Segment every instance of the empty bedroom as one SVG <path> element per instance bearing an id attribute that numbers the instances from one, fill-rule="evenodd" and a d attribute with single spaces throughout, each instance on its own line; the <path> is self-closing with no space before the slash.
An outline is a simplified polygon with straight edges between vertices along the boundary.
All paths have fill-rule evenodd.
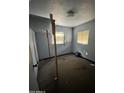
<path id="1" fill-rule="evenodd" d="M 38 93 L 38 91 L 41 91 L 41 93 L 95 93 L 95 0 L 30 0 L 29 5 L 29 55 L 30 60 L 29 65 L 29 89 L 30 93 Z"/>

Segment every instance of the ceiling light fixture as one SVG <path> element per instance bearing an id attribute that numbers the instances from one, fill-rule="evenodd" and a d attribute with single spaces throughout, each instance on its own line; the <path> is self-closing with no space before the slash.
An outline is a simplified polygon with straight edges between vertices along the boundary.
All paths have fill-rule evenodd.
<path id="1" fill-rule="evenodd" d="M 70 11 L 67 11 L 67 16 L 69 17 L 73 17 L 75 14 L 76 13 L 72 10 L 68 10 Z"/>

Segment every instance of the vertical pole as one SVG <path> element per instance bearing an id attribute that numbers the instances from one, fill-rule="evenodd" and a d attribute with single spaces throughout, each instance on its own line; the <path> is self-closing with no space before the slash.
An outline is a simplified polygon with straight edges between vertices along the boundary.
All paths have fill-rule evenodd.
<path id="1" fill-rule="evenodd" d="M 48 45 L 49 57 L 50 59 L 50 48 L 49 41 L 48 30 L 46 30 L 46 34 L 48 43 Z"/>
<path id="2" fill-rule="evenodd" d="M 55 51 L 55 59 L 56 69 L 56 73 L 55 80 L 58 80 L 58 67 L 57 56 L 57 52 L 56 41 L 55 28 L 55 20 L 53 20 L 53 15 L 51 13 L 50 16 L 52 27 L 52 31 L 54 39 L 54 43 Z"/>

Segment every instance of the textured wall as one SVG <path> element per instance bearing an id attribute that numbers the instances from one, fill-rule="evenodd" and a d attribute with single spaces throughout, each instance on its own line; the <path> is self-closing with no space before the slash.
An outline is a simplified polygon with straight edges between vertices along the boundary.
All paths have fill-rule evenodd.
<path id="1" fill-rule="evenodd" d="M 65 33 L 65 44 L 61 44 L 57 45 L 57 55 L 59 55 L 72 52 L 72 40 L 71 42 L 72 38 L 72 33 L 71 28 L 64 27 L 58 26 L 56 26 L 56 31 L 60 31 Z M 39 56 L 40 59 L 47 58 L 49 57 L 48 50 L 47 38 L 45 32 L 37 32 L 35 33 L 36 37 L 36 40 L 38 48 Z M 50 55 L 51 57 L 55 55 L 54 50 L 54 45 L 52 43 L 52 35 L 53 34 L 49 33 L 49 38 L 50 44 L 49 42 L 50 46 Z"/>
<path id="2" fill-rule="evenodd" d="M 47 45 L 46 47 L 47 43 L 46 39 L 45 36 L 46 38 L 45 33 L 47 29 L 49 32 L 50 26 L 50 20 L 46 18 L 41 17 L 33 15 L 30 15 L 29 18 L 30 18 L 29 21 L 30 19 L 29 25 L 30 23 L 30 28 L 35 32 L 35 36 L 37 48 L 38 55 L 39 59 L 43 58 L 47 56 L 48 56 L 48 50 L 45 49 L 47 49 Z"/>
<path id="3" fill-rule="evenodd" d="M 50 20 L 48 19 L 36 16 L 30 15 L 30 27 L 35 33 L 35 35 L 37 47 L 39 59 L 47 58 L 49 57 L 48 48 L 46 33 L 46 30 L 50 31 L 49 32 L 50 48 L 50 55 L 53 56 L 54 56 L 54 45 L 52 43 L 52 36 L 51 29 Z M 61 45 L 57 45 L 57 54 L 59 55 L 72 52 L 72 29 L 68 27 L 58 26 L 56 26 L 56 31 L 61 31 L 65 33 L 65 44 Z"/>
<path id="4" fill-rule="evenodd" d="M 61 31 L 65 33 L 65 44 L 63 45 L 57 45 L 57 54 L 59 55 L 72 52 L 73 50 L 73 52 L 77 52 L 77 51 L 81 52 L 82 56 L 89 59 L 93 61 L 95 61 L 95 20 L 91 20 L 93 21 L 90 21 L 84 24 L 77 26 L 73 28 L 73 32 L 72 29 L 72 28 L 62 26 L 58 26 L 57 24 L 56 29 L 56 31 Z M 50 47 L 51 51 L 50 49 L 50 55 L 53 56 L 54 56 L 54 48 L 53 44 L 51 44 L 52 37 L 51 32 L 51 28 L 50 21 L 49 19 L 36 16 L 30 15 L 30 28 L 35 32 L 37 48 L 38 52 L 39 59 L 47 58 L 49 57 L 48 50 L 48 46 L 47 42 L 46 33 L 45 33 L 47 29 L 49 31 Z M 90 31 L 89 34 L 89 41 L 88 45 L 84 45 L 80 44 L 77 43 L 77 32 L 80 31 L 86 31 L 84 30 L 88 30 Z M 86 51 L 89 54 L 87 55 L 86 56 Z"/>
<path id="5" fill-rule="evenodd" d="M 77 52 L 77 51 L 81 53 L 83 57 L 87 58 L 93 61 L 95 61 L 95 20 L 91 20 L 93 21 L 90 21 L 84 24 L 80 25 L 76 27 L 74 27 L 73 32 L 73 38 L 74 36 L 73 41 L 73 52 Z M 77 32 L 82 31 L 86 31 L 84 30 L 89 30 L 90 31 L 89 34 L 89 40 L 88 45 L 78 44 L 77 41 Z M 89 55 L 86 54 L 87 52 L 88 54 Z"/>

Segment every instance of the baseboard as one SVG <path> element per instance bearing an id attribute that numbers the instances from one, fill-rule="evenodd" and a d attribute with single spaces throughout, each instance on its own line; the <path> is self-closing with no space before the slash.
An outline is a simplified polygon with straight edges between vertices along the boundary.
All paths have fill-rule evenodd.
<path id="1" fill-rule="evenodd" d="M 39 59 L 39 61 L 41 61 L 53 58 L 56 56 L 53 56 L 48 58 Z M 57 56 L 58 57 L 66 55 L 73 54 L 71 51 L 70 53 L 69 53 L 58 55 Z"/>
<path id="2" fill-rule="evenodd" d="M 81 58 L 85 59 L 89 61 L 93 64 L 95 64 L 95 61 L 89 59 L 82 56 L 79 58 Z M 74 55 L 76 54 L 74 53 L 73 53 Z"/>
<path id="3" fill-rule="evenodd" d="M 95 61 L 93 61 L 87 58 L 83 57 L 80 57 L 89 61 L 93 64 L 95 64 Z"/>
<path id="4" fill-rule="evenodd" d="M 89 61 L 93 64 L 95 64 L 95 61 L 89 59 L 82 56 L 83 57 L 79 57 L 85 59 Z M 76 55 L 72 52 L 69 53 L 58 55 L 57 56 L 58 57 L 66 55 L 72 54 Z M 41 61 L 53 58 L 56 56 L 53 56 L 48 58 L 39 59 L 39 61 Z"/>

